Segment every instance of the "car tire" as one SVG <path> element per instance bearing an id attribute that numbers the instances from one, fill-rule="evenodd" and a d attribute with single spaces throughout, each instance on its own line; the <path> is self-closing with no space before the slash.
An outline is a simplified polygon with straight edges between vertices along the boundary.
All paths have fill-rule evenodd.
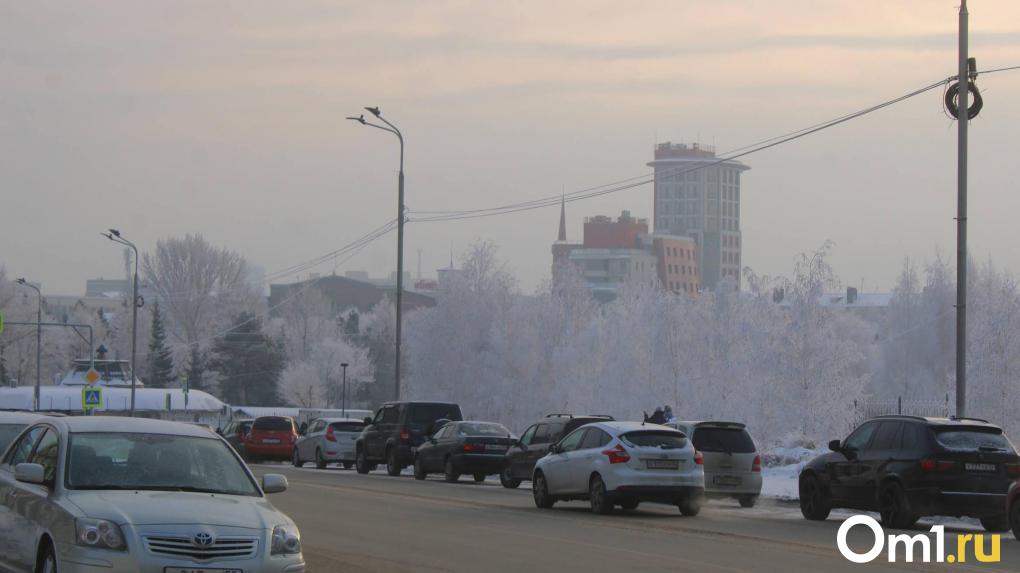
<path id="1" fill-rule="evenodd" d="M 548 486 L 543 473 L 539 472 L 534 477 L 532 484 L 534 502 L 537 508 L 544 509 L 548 509 L 553 507 L 555 500 L 548 492 Z"/>
<path id="2" fill-rule="evenodd" d="M 420 458 L 416 457 L 414 461 L 414 478 L 417 480 L 425 480 L 427 476 L 423 465 Z"/>
<path id="3" fill-rule="evenodd" d="M 828 518 L 832 508 L 831 500 L 816 476 L 810 475 L 800 477 L 799 484 L 799 501 L 802 514 L 805 519 L 815 521 L 822 521 Z"/>
<path id="4" fill-rule="evenodd" d="M 316 449 L 315 459 L 316 469 L 325 469 L 327 465 L 327 462 L 322 456 L 321 450 Z"/>
<path id="5" fill-rule="evenodd" d="M 912 527 L 920 517 L 910 512 L 910 508 L 902 487 L 899 483 L 894 482 L 885 485 L 879 495 L 879 509 L 882 525 L 888 528 L 906 529 Z"/>
<path id="6" fill-rule="evenodd" d="M 986 531 L 994 533 L 1004 532 L 1010 530 L 1010 520 L 1008 514 L 1004 514 L 1000 515 L 981 518 L 980 521 L 982 526 Z"/>
<path id="7" fill-rule="evenodd" d="M 590 479 L 589 486 L 589 500 L 592 513 L 603 515 L 612 513 L 613 507 L 613 502 L 611 496 L 606 490 L 605 484 L 601 476 L 595 475 Z"/>
<path id="8" fill-rule="evenodd" d="M 36 571 L 39 573 L 57 573 L 58 570 L 56 557 L 51 543 L 47 540 L 45 541 L 39 557 L 39 562 Z"/>
<path id="9" fill-rule="evenodd" d="M 300 460 L 298 451 L 296 447 L 293 452 L 292 459 L 292 465 L 297 468 L 301 468 L 305 463 Z"/>
<path id="10" fill-rule="evenodd" d="M 758 495 L 746 495 L 738 498 L 738 502 L 742 508 L 753 508 L 756 504 L 758 500 Z"/>
<path id="11" fill-rule="evenodd" d="M 387 475 L 394 477 L 399 476 L 403 468 L 399 464 L 395 448 L 391 447 L 387 449 L 386 456 L 386 467 Z"/>
<path id="12" fill-rule="evenodd" d="M 1014 501 L 1009 513 L 1012 531 L 1014 536 L 1017 540 L 1020 540 L 1020 501 Z"/>
<path id="13" fill-rule="evenodd" d="M 366 453 L 363 448 L 359 448 L 356 453 L 356 459 L 355 464 L 357 473 L 362 474 L 367 474 L 371 471 L 371 467 L 367 459 Z"/>
<path id="14" fill-rule="evenodd" d="M 689 496 L 678 504 L 678 508 L 681 514 L 685 516 L 692 517 L 697 516 L 700 512 L 702 505 L 702 501 L 700 496 Z"/>
<path id="15" fill-rule="evenodd" d="M 518 488 L 521 484 L 522 480 L 513 478 L 510 472 L 510 468 L 505 468 L 500 474 L 500 479 L 501 485 L 505 488 L 510 489 L 514 489 Z"/>
<path id="16" fill-rule="evenodd" d="M 632 511 L 637 509 L 640 504 L 639 500 L 630 499 L 620 503 L 621 508 L 627 511 Z"/>
<path id="17" fill-rule="evenodd" d="M 444 477 L 445 481 L 449 483 L 453 483 L 458 481 L 460 477 L 460 473 L 456 471 L 453 463 L 451 458 L 447 458 L 445 462 L 444 471 Z"/>
<path id="18" fill-rule="evenodd" d="M 485 481 L 486 475 L 486 474 L 479 473 L 475 473 L 474 475 L 473 473 L 473 478 L 476 483 L 480 483 Z"/>

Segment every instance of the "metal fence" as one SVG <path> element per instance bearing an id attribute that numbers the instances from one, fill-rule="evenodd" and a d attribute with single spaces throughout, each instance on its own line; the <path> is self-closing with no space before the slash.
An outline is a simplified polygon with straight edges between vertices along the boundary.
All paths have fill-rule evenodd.
<path id="1" fill-rule="evenodd" d="M 952 412 L 948 397 L 945 401 L 935 400 L 904 400 L 901 396 L 894 400 L 870 400 L 859 403 L 855 401 L 856 417 L 854 424 L 855 427 L 865 420 L 882 415 L 907 415 L 927 417 L 948 417 Z"/>

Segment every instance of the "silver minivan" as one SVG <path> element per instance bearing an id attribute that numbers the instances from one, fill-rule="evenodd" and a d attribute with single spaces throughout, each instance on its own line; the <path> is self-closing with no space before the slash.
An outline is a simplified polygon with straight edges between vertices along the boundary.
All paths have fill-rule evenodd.
<path id="1" fill-rule="evenodd" d="M 702 454 L 704 459 L 705 492 L 708 497 L 737 499 L 742 507 L 749 508 L 754 506 L 760 494 L 762 486 L 761 458 L 754 441 L 744 424 L 736 422 L 716 421 L 683 421 L 670 423 L 665 425 L 679 430 L 690 438 L 696 450 Z"/>

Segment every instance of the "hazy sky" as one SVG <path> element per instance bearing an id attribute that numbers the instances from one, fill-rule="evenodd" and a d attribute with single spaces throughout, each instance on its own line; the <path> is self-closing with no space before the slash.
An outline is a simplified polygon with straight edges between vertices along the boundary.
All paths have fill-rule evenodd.
<path id="1" fill-rule="evenodd" d="M 0 0 L 0 261 L 11 275 L 40 280 L 49 293 L 83 294 L 85 278 L 121 274 L 121 253 L 98 232 L 116 226 L 146 251 L 161 237 L 199 232 L 215 244 L 233 248 L 270 272 L 330 252 L 396 215 L 396 139 L 345 120 L 366 105 L 379 105 L 407 138 L 407 204 L 411 211 L 483 207 L 556 194 L 647 173 L 654 141 L 702 141 L 725 151 L 877 103 L 953 74 L 956 69 L 956 0 L 805 1 L 356 2 L 150 1 L 60 2 Z M 788 273 L 795 255 L 833 239 L 836 270 L 843 280 L 872 290 L 890 288 L 904 259 L 955 253 L 955 124 L 944 115 L 937 90 L 858 121 L 743 159 L 752 168 L 743 178 L 744 263 L 762 274 Z M 971 128 L 971 243 L 973 254 L 1020 272 L 1015 218 L 1020 211 L 1020 74 L 1019 70 L 979 78 L 986 106 Z M 419 248 L 427 276 L 479 237 L 493 240 L 527 289 L 548 276 L 559 213 L 555 208 L 489 219 L 407 225 L 407 269 L 415 271 Z M 971 0 L 971 51 L 982 69 L 1020 65 L 1020 1 Z M 568 233 L 578 239 L 583 216 L 629 211 L 651 217 L 651 185 L 621 193 L 568 205 Z M 387 274 L 396 264 L 395 233 L 372 245 L 340 268 Z"/>

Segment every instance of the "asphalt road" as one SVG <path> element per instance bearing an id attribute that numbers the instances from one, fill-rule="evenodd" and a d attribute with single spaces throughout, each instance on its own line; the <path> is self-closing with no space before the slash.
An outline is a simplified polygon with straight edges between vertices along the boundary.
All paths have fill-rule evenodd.
<path id="1" fill-rule="evenodd" d="M 505 490 L 497 482 L 446 484 L 438 475 L 419 483 L 409 476 L 389 477 L 379 471 L 362 477 L 352 470 L 297 468 L 283 465 L 255 465 L 256 473 L 283 473 L 289 478 L 290 490 L 271 497 L 272 503 L 292 517 L 300 527 L 305 557 L 312 572 L 360 571 L 371 572 L 440 571 L 482 573 L 555 571 L 559 573 L 671 571 L 726 572 L 810 572 L 935 570 L 940 571 L 1020 571 L 1020 542 L 1005 534 L 1001 539 L 1001 563 L 995 564 L 974 563 L 972 553 L 966 564 L 889 564 L 884 554 L 876 561 L 862 566 L 845 561 L 836 548 L 836 532 L 846 513 L 834 513 L 825 523 L 805 522 L 794 504 L 763 499 L 754 509 L 740 509 L 735 502 L 711 501 L 697 517 L 682 517 L 674 507 L 644 503 L 638 510 L 606 516 L 590 515 L 586 502 L 559 503 L 551 510 L 535 509 L 527 482 L 518 490 Z M 979 528 L 958 527 L 947 532 L 947 553 L 953 552 L 958 534 L 981 533 Z M 869 548 L 871 536 L 857 527 L 850 543 L 861 552 Z M 932 522 L 922 521 L 914 533 L 929 529 Z"/>

